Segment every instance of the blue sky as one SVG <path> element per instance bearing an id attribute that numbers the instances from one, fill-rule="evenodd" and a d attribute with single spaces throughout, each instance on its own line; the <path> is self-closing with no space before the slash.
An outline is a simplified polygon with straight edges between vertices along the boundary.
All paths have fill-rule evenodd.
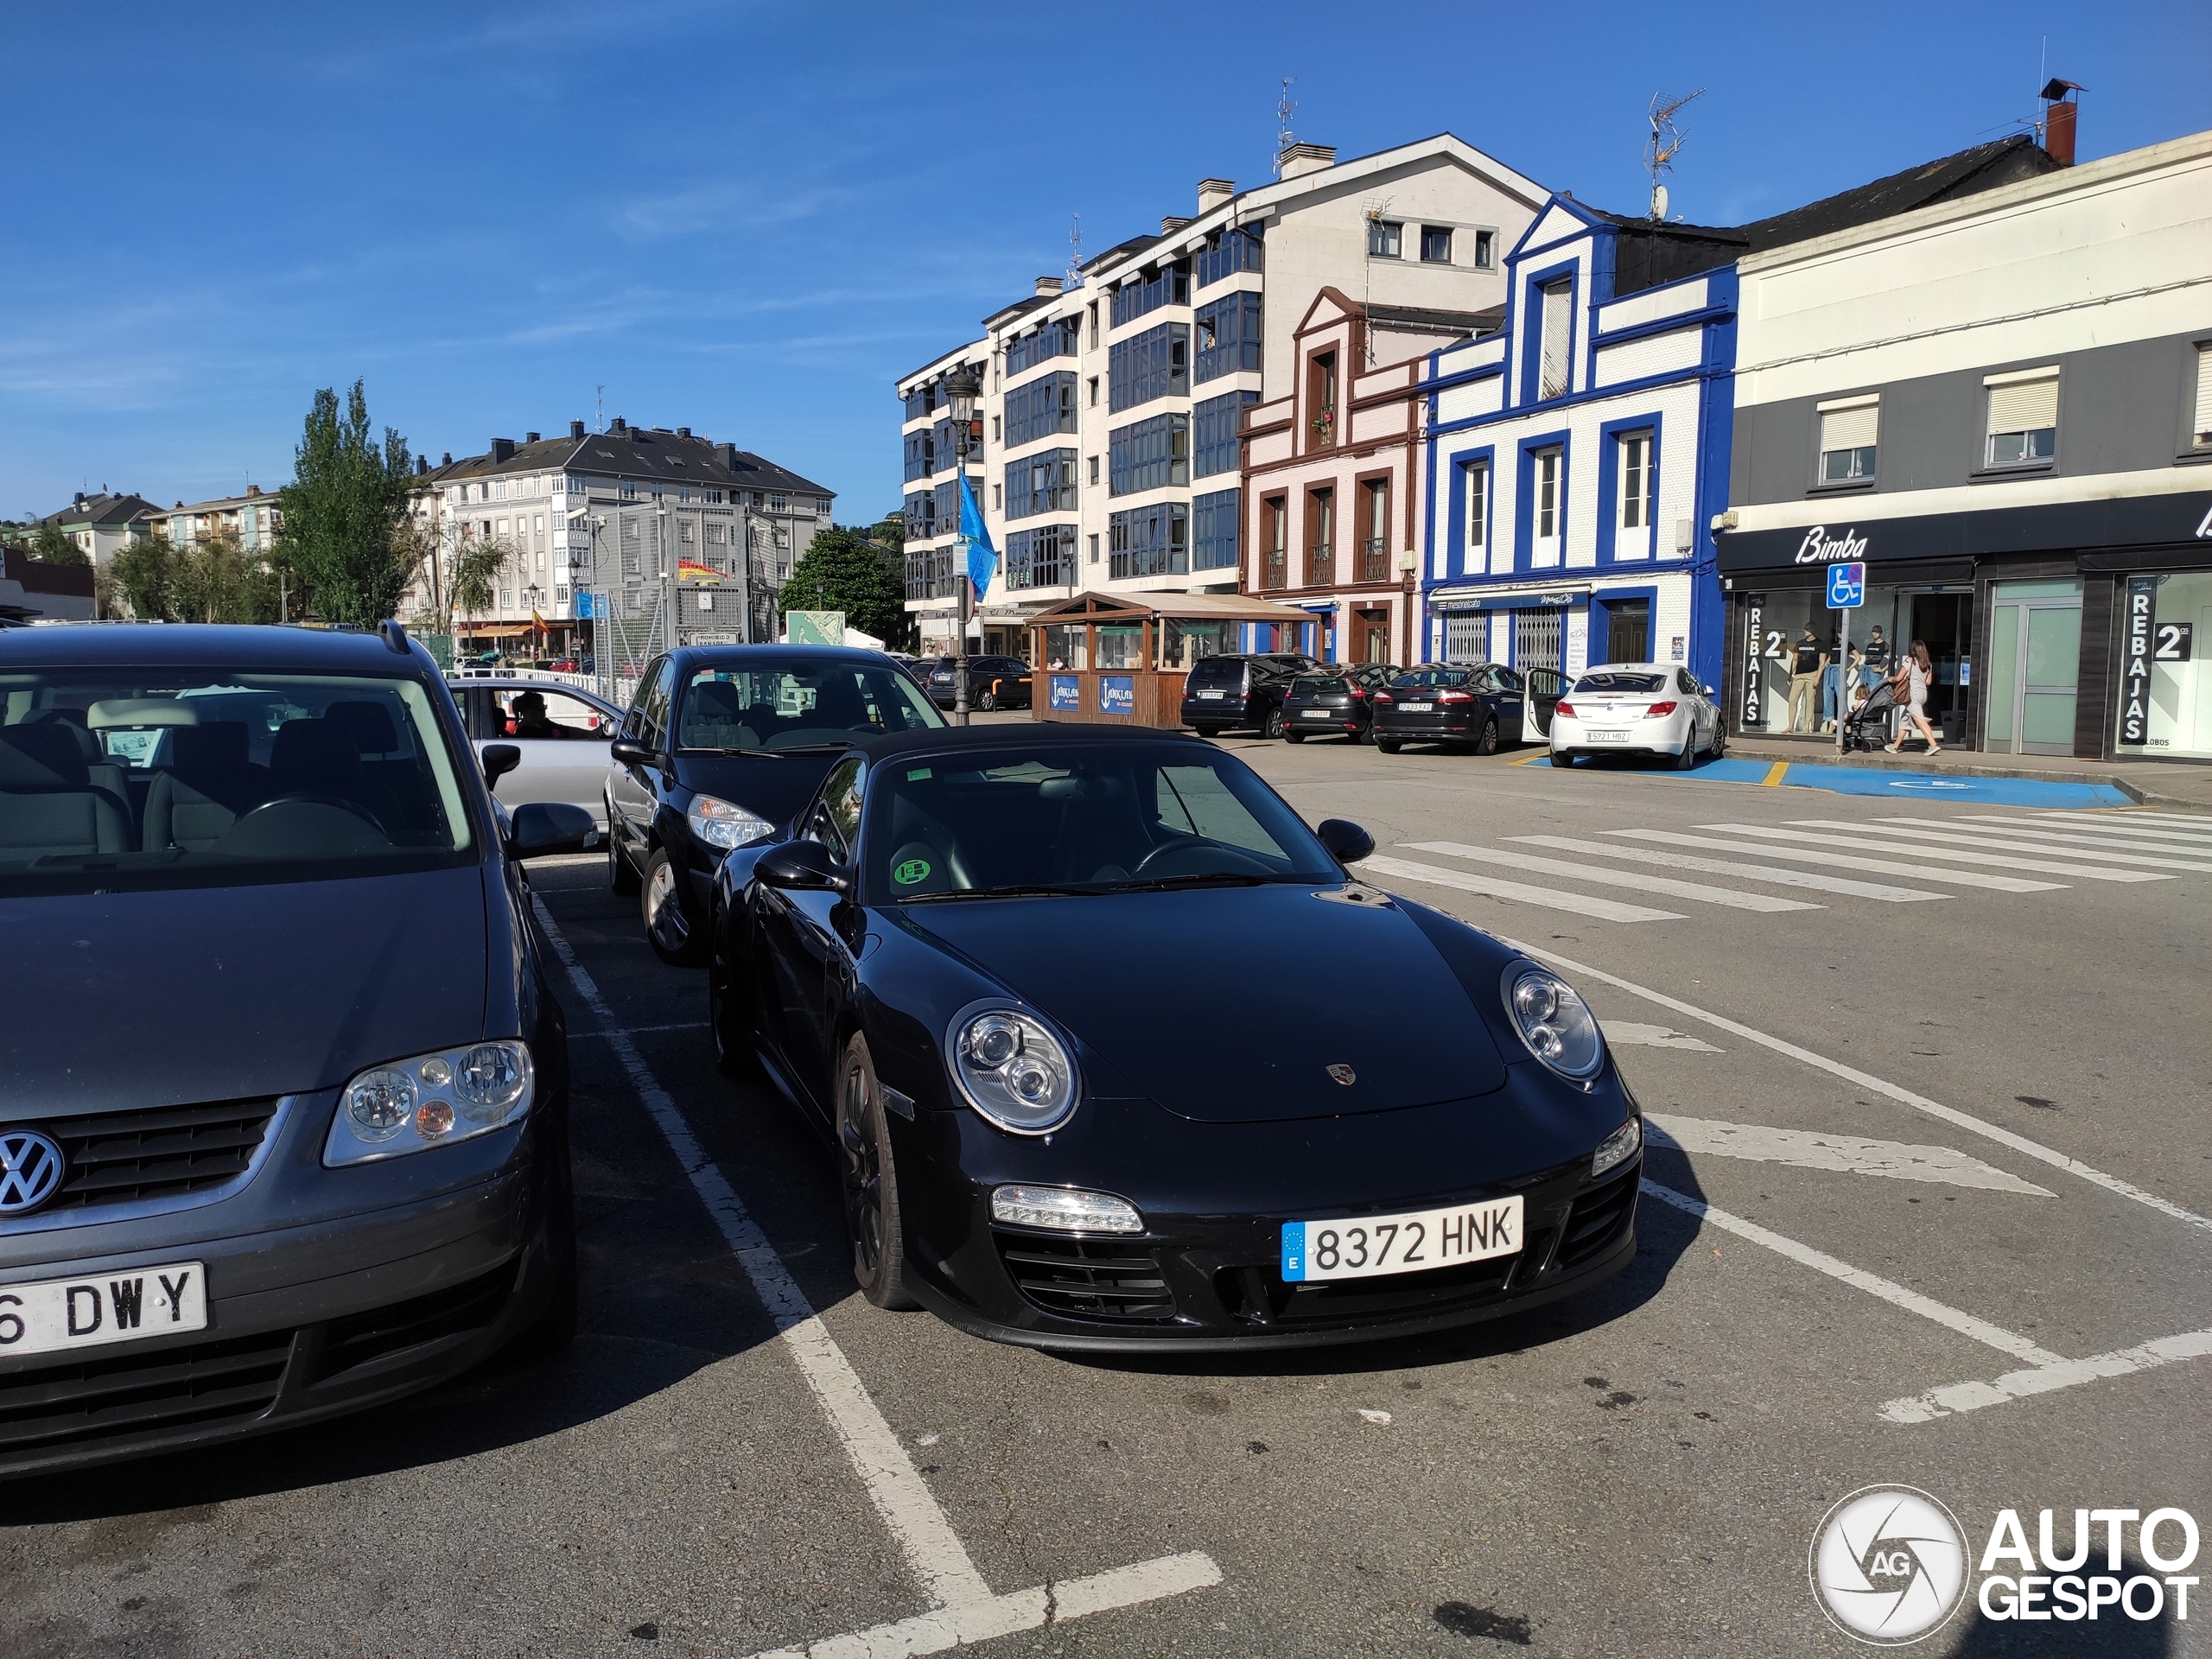
<path id="1" fill-rule="evenodd" d="M 1090 253 L 1193 207 L 1198 177 L 1268 178 L 1280 78 L 1294 76 L 1295 131 L 1348 157 L 1447 129 L 1542 183 L 1624 211 L 1642 204 L 1643 111 L 1653 93 L 1703 87 L 1671 187 L 1676 212 L 1719 225 L 1766 214 L 1994 137 L 2032 113 L 2046 36 L 2050 72 L 2082 83 L 2082 160 L 2212 127 L 2212 6 L 2180 3 L 1746 5 L 1173 4 L 1132 13 L 999 5 L 633 3 L 71 6 L 5 0 L 10 162 L 0 176 L 0 518 L 53 511 L 79 488 L 136 490 L 165 504 L 283 481 L 314 389 L 365 378 L 372 413 L 435 458 L 601 411 L 735 441 L 837 491 L 841 520 L 876 518 L 899 495 L 894 378 L 974 334 L 978 319 L 1066 264 L 1071 213 Z"/>

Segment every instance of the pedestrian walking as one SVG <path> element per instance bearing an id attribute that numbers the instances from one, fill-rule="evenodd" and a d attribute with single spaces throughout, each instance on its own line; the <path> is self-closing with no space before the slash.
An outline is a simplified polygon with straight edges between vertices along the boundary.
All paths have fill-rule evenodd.
<path id="1" fill-rule="evenodd" d="M 1812 734 L 1818 710 L 1819 688 L 1829 658 L 1819 643 L 1815 630 L 1808 625 L 1804 629 L 1794 653 L 1789 697 L 1789 729 L 1792 734 Z"/>
<path id="2" fill-rule="evenodd" d="M 1893 679 L 1897 702 L 1906 708 L 1906 721 L 1919 730 L 1930 756 L 1942 752 L 1942 746 L 1925 714 L 1926 697 L 1934 680 L 1933 664 L 1924 641 L 1914 639 Z M 1887 753 L 1898 753 L 1908 732 L 1901 729 L 1896 741 L 1887 746 Z"/>

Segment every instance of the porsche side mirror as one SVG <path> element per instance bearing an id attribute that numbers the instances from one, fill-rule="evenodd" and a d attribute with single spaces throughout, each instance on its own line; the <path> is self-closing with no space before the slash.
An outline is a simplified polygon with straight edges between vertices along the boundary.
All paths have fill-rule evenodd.
<path id="1" fill-rule="evenodd" d="M 506 840 L 511 856 L 519 859 L 583 851 L 594 837 L 596 825 L 589 810 L 575 804 L 535 802 L 518 804 L 512 810 Z"/>
<path id="2" fill-rule="evenodd" d="M 851 891 L 851 875 L 837 866 L 825 848 L 813 841 L 793 841 L 778 846 L 761 855 L 754 864 L 755 874 L 766 886 L 789 891 L 828 891 L 843 893 Z"/>
<path id="3" fill-rule="evenodd" d="M 505 774 L 517 769 L 522 761 L 519 747 L 512 744 L 486 744 L 481 752 L 480 764 L 488 788 L 495 790 L 498 780 Z"/>
<path id="4" fill-rule="evenodd" d="M 1318 826 L 1317 834 L 1325 849 L 1341 863 L 1348 865 L 1365 859 L 1374 853 L 1376 847 L 1372 836 L 1360 826 L 1347 820 L 1332 819 L 1324 821 Z"/>
<path id="5" fill-rule="evenodd" d="M 660 757 L 657 752 L 634 739 L 618 738 L 609 745 L 609 756 L 613 763 L 628 766 L 652 766 L 658 763 Z"/>

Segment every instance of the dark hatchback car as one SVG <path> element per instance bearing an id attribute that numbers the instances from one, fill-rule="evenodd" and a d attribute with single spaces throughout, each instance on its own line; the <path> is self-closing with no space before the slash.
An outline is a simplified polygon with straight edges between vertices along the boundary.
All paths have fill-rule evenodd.
<path id="1" fill-rule="evenodd" d="M 1346 873 L 1374 844 L 1358 827 L 1334 820 L 1313 831 L 1236 757 L 1190 736 L 1069 725 L 1015 741 L 991 727 L 862 740 L 836 762 L 791 839 L 732 853 L 718 875 L 708 1010 L 719 1058 L 729 1070 L 759 1061 L 838 1160 L 855 1279 L 879 1306 L 924 1306 L 975 1334 L 1038 1346 L 1173 1350 L 1344 1342 L 1436 1329 L 1532 1306 L 1593 1284 L 1633 1256 L 1642 1119 L 1586 1005 L 1559 977 L 1504 944 L 1438 912 L 1366 887 Z M 1258 960 L 1326 960 L 1346 982 L 1388 988 L 1382 998 L 1287 999 L 1271 976 L 1217 977 L 1202 1001 L 1160 995 L 1161 941 L 1231 938 Z"/>
<path id="2" fill-rule="evenodd" d="M 1208 739 L 1232 728 L 1255 728 L 1270 738 L 1281 738 L 1284 730 L 1283 704 L 1294 679 L 1300 673 L 1320 670 L 1325 665 L 1296 652 L 1211 656 L 1195 663 L 1186 675 L 1180 709 L 1180 722 Z"/>
<path id="3" fill-rule="evenodd" d="M 1402 671 L 1393 664 L 1360 663 L 1297 676 L 1289 686 L 1282 708 L 1283 737 L 1292 743 L 1302 742 L 1308 736 L 1342 736 L 1357 744 L 1368 740 L 1372 729 L 1373 696 Z"/>
<path id="4" fill-rule="evenodd" d="M 945 723 L 912 677 L 879 652 L 841 647 L 741 645 L 679 649 L 649 663 L 609 753 L 606 785 L 607 877 L 616 894 L 639 896 L 645 937 L 664 961 L 691 966 L 704 958 L 704 918 L 715 868 L 728 849 L 779 835 L 812 794 L 834 758 L 861 734 L 944 728 Z"/>
<path id="5" fill-rule="evenodd" d="M 1529 681 L 1521 671 L 1496 664 L 1470 665 L 1429 665 L 1406 671 L 1374 696 L 1373 740 L 1380 752 L 1395 754 L 1407 742 L 1434 742 L 1446 748 L 1469 749 L 1487 756 L 1503 746 L 1539 737 L 1547 730 L 1549 709 L 1558 701 L 1559 689 L 1547 685 L 1542 697 L 1533 696 Z"/>
<path id="6" fill-rule="evenodd" d="M 436 664 L 391 624 L 382 636 L 275 627 L 46 628 L 0 634 L 0 932 L 13 965 L 0 1040 L 0 1473 L 48 1470 L 293 1425 L 383 1402 L 454 1376 L 512 1339 L 557 1348 L 575 1328 L 565 1022 L 548 978 L 518 860 L 583 846 L 591 817 L 575 805 L 538 803 L 497 811 Z"/>
<path id="7" fill-rule="evenodd" d="M 1014 657 L 976 655 L 968 658 L 968 703 L 971 709 L 984 711 L 1031 708 L 1033 701 L 1033 676 L 1029 665 Z M 956 658 L 941 658 L 928 670 L 926 683 L 931 698 L 942 709 L 956 708 L 958 681 Z"/>

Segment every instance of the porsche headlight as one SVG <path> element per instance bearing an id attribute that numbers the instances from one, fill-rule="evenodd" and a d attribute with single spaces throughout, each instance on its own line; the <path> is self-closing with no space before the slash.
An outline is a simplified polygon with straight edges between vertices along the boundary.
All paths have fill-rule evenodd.
<path id="1" fill-rule="evenodd" d="M 528 1045 L 517 1039 L 503 1039 L 473 1044 L 368 1068 L 350 1079 L 341 1093 L 322 1159 L 326 1166 L 334 1167 L 387 1159 L 463 1141 L 511 1123 L 527 1112 L 534 1098 L 534 1071 Z"/>
<path id="2" fill-rule="evenodd" d="M 1601 1142 L 1593 1154 L 1591 1179 L 1595 1179 L 1639 1152 L 1643 1143 L 1641 1118 L 1631 1117 Z"/>
<path id="3" fill-rule="evenodd" d="M 1055 1128 L 1072 1113 L 1077 1096 L 1077 1076 L 1072 1058 L 1061 1039 L 1033 1014 L 1014 1006 L 984 1004 L 963 1011 L 948 1032 L 947 1046 L 951 1071 L 969 1105 L 998 1127 L 1017 1134 L 1042 1135 Z"/>
<path id="4" fill-rule="evenodd" d="M 774 833 L 774 826 L 744 807 L 704 794 L 696 795 L 686 811 L 686 821 L 694 836 L 703 844 L 725 850 L 751 844 Z"/>
<path id="5" fill-rule="evenodd" d="M 1605 1050 L 1595 1019 L 1580 996 L 1561 979 L 1534 963 L 1524 962 L 1510 966 L 1503 977 L 1504 999 L 1510 1017 L 1529 1052 L 1559 1075 L 1579 1083 L 1593 1077 L 1604 1064 Z"/>

